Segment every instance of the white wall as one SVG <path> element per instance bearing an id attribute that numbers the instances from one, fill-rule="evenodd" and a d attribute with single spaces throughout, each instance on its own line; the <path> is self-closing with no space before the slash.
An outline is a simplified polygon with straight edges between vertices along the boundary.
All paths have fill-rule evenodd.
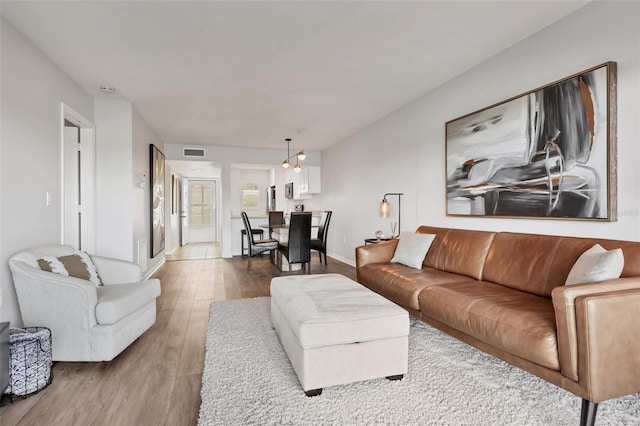
<path id="1" fill-rule="evenodd" d="M 147 271 L 152 271 L 164 262 L 164 252 L 153 258 L 149 257 L 152 252 L 150 247 L 151 223 L 151 182 L 150 159 L 150 145 L 153 144 L 163 152 L 163 144 L 157 135 L 148 125 L 137 111 L 132 109 L 132 145 L 131 149 L 132 155 L 132 171 L 131 178 L 134 184 L 128 188 L 133 188 L 133 202 L 130 221 L 132 225 L 132 245 L 133 261 L 140 264 L 147 263 Z M 165 163 L 165 224 L 170 223 L 172 215 L 171 210 L 171 170 L 167 168 Z M 142 262 L 138 258 L 138 240 L 147 240 L 147 260 Z M 138 186 L 141 174 L 146 174 L 146 184 L 144 190 Z M 165 225 L 165 240 L 167 240 L 169 232 L 169 227 Z M 165 250 L 168 245 L 165 241 Z"/>
<path id="2" fill-rule="evenodd" d="M 97 213 L 96 218 L 98 231 L 97 236 L 96 253 L 103 256 L 118 258 L 130 261 L 136 261 L 133 255 L 133 227 L 132 214 L 134 207 L 133 199 L 134 195 L 132 168 L 132 132 L 133 124 L 131 103 L 127 101 L 117 101 L 96 99 L 94 105 L 94 122 L 96 126 L 96 163 L 97 191 L 96 195 Z"/>
<path id="3" fill-rule="evenodd" d="M 7 259 L 16 252 L 33 246 L 47 244 L 60 244 L 61 238 L 61 101 L 88 119 L 93 119 L 93 99 L 9 23 L 3 18 L 1 22 L 0 71 L 1 79 L 0 186 L 0 321 L 11 321 L 13 325 L 21 325 L 21 320 Z M 51 192 L 53 205 L 45 207 L 45 192 Z"/>
<path id="4" fill-rule="evenodd" d="M 271 173 L 269 169 L 254 169 L 232 168 L 231 173 L 231 195 L 232 216 L 240 215 L 241 211 L 246 211 L 248 215 L 265 215 L 266 211 L 267 189 L 271 186 L 270 181 L 270 177 Z M 257 206 L 253 207 L 243 207 L 243 188 L 244 184 L 256 184 L 259 189 L 259 198 Z"/>
<path id="5" fill-rule="evenodd" d="M 150 193 L 151 183 L 150 160 L 150 145 L 154 144 L 162 151 L 163 145 L 155 133 L 128 101 L 96 99 L 94 109 L 96 130 L 97 160 L 97 237 L 96 254 L 122 259 L 137 263 L 146 268 L 143 272 L 152 271 L 164 262 L 164 251 L 151 260 L 150 233 Z M 138 244 L 139 240 L 146 240 L 147 254 L 145 259 L 138 259 Z M 165 197 L 165 220 L 170 220 L 170 201 Z M 170 174 L 165 172 L 165 190 L 170 194 Z M 140 188 L 141 174 L 146 174 L 145 188 Z"/>
<path id="6" fill-rule="evenodd" d="M 323 153 L 322 161 L 323 197 L 314 201 L 334 210 L 329 235 L 328 248 L 330 253 L 349 262 L 354 262 L 354 248 L 359 245 L 378 228 L 388 232 L 388 219 L 378 218 L 378 203 L 385 192 L 404 192 L 402 212 L 403 230 L 413 230 L 421 224 L 459 228 L 525 232 L 640 240 L 639 206 L 640 194 L 636 189 L 639 181 L 640 53 L 640 2 L 594 2 L 452 80 Z M 618 62 L 618 221 L 613 223 L 577 221 L 447 217 L 445 206 L 445 122 L 597 65 L 608 61 Z"/>

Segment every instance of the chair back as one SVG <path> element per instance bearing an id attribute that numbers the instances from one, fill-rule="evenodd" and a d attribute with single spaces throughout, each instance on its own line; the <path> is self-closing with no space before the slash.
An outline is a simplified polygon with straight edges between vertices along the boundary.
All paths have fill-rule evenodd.
<path id="1" fill-rule="evenodd" d="M 320 224 L 318 228 L 317 239 L 321 240 L 322 242 L 326 244 L 327 237 L 329 224 L 332 215 L 332 211 L 324 211 L 323 213 L 323 217 Z"/>
<path id="2" fill-rule="evenodd" d="M 276 225 L 281 225 L 285 223 L 284 218 L 284 212 L 282 211 L 270 211 L 269 214 L 269 226 Z"/>
<path id="3" fill-rule="evenodd" d="M 287 258 L 290 263 L 305 263 L 310 261 L 311 218 L 312 219 L 311 212 L 295 212 L 291 214 L 289 227 L 288 250 L 288 254 Z"/>
<path id="4" fill-rule="evenodd" d="M 245 211 L 242 211 L 241 214 L 243 221 L 245 229 L 249 243 L 250 247 L 254 245 L 254 237 L 252 231 L 252 230 L 249 219 Z"/>

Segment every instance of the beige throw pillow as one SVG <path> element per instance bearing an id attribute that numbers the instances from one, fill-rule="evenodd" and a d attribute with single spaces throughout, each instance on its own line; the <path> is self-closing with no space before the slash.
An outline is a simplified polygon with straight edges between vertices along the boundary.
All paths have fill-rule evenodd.
<path id="1" fill-rule="evenodd" d="M 393 257 L 391 262 L 396 263 L 400 263 L 415 269 L 420 269 L 427 253 L 435 237 L 433 234 L 420 234 L 407 232 L 402 234 L 398 243 Z"/>
<path id="2" fill-rule="evenodd" d="M 86 252 L 76 251 L 73 254 L 59 257 L 51 256 L 45 256 L 37 261 L 40 269 L 45 271 L 87 280 L 97 286 L 102 286 L 103 284 L 99 276 L 95 266 L 91 260 L 90 256 Z"/>
<path id="3" fill-rule="evenodd" d="M 622 272 L 624 265 L 624 259 L 622 250 L 620 248 L 608 251 L 598 244 L 596 244 L 581 255 L 572 268 L 566 280 L 565 285 L 595 282 L 619 278 Z"/>

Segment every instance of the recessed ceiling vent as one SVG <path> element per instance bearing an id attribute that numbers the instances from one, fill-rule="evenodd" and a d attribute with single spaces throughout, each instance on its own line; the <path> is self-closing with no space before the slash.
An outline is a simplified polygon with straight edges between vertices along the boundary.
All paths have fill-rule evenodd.
<path id="1" fill-rule="evenodd" d="M 183 156 L 186 157 L 192 157 L 201 158 L 205 157 L 205 149 L 184 148 L 183 151 Z"/>

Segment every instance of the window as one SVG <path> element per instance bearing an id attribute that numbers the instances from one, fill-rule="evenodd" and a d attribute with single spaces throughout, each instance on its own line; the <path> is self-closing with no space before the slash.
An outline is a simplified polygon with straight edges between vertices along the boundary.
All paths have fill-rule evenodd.
<path id="1" fill-rule="evenodd" d="M 243 185 L 242 196 L 242 204 L 244 208 L 250 209 L 255 208 L 259 206 L 259 197 L 260 199 L 259 189 L 258 185 L 254 184 L 247 184 L 249 183 Z"/>

